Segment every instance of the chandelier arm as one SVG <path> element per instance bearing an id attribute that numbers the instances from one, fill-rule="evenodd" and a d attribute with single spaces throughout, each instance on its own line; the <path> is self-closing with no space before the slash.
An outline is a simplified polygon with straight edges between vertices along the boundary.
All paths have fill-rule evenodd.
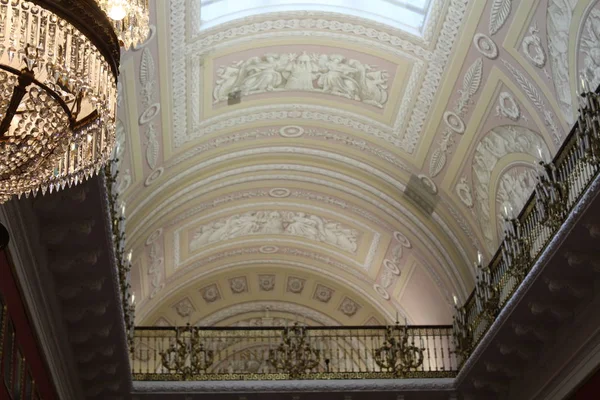
<path id="1" fill-rule="evenodd" d="M 28 0 L 33 3 L 55 14 L 61 18 L 66 20 L 78 30 L 86 36 L 102 54 L 110 66 L 113 76 L 117 78 L 119 74 L 120 52 L 120 45 L 118 39 L 110 21 L 107 16 L 100 8 L 95 0 L 62 0 L 60 3 L 55 0 Z"/>
<path id="2" fill-rule="evenodd" d="M 57 101 L 71 120 L 72 114 L 66 102 L 52 89 L 46 85 L 39 81 L 34 78 L 29 82 L 34 84 L 42 89 Z M 3 64 L 0 64 L 0 70 L 4 70 L 15 75 L 19 75 L 19 79 L 28 70 L 19 71 L 19 70 Z M 0 125 L 0 139 L 6 131 L 2 130 L 2 125 Z M 17 107 L 22 99 L 22 95 L 18 100 Z M 13 119 L 14 113 L 9 120 L 9 122 Z M 14 98 L 14 94 L 12 99 L 11 97 L 11 106 Z M 5 121 L 8 116 L 8 110 L 5 119 Z M 4 124 L 4 119 L 1 123 Z M 97 114 L 96 110 L 93 112 Z M 31 74 L 33 78 L 33 73 L 31 73 Z M 16 114 L 16 108 L 15 111 Z"/>
<path id="3" fill-rule="evenodd" d="M 10 102 L 0 126 L 0 140 L 5 139 L 4 137 L 7 132 L 14 117 L 23 98 L 27 92 L 26 88 L 34 81 L 34 76 L 33 72 L 25 69 L 19 73 L 18 84 L 14 87 Z"/>

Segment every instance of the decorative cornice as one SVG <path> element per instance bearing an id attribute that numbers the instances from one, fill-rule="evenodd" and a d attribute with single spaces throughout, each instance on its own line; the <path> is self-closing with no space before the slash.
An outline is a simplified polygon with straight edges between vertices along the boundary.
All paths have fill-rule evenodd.
<path id="1" fill-rule="evenodd" d="M 133 394 L 172 393 L 275 393 L 302 392 L 362 392 L 375 391 L 380 392 L 403 391 L 444 391 L 453 392 L 453 379 L 444 378 L 442 379 L 392 379 L 386 380 L 374 379 L 352 380 L 301 380 L 269 381 L 199 382 L 134 382 Z"/>

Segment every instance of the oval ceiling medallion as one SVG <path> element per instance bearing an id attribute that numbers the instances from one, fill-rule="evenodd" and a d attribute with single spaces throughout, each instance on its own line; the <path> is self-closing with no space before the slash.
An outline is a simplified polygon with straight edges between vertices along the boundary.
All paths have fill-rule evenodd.
<path id="1" fill-rule="evenodd" d="M 291 138 L 296 138 L 302 136 L 304 133 L 304 128 L 303 128 L 299 126 L 289 125 L 291 126 L 287 126 L 280 128 L 279 132 L 282 137 Z"/>
<path id="2" fill-rule="evenodd" d="M 284 198 L 289 197 L 291 193 L 289 189 L 285 188 L 274 188 L 269 191 L 269 196 L 276 198 Z"/>
<path id="3" fill-rule="evenodd" d="M 486 57 L 490 59 L 495 59 L 498 55 L 498 49 L 496 45 L 492 39 L 486 35 L 481 33 L 477 33 L 474 37 L 474 44 L 478 51 Z"/>
<path id="4" fill-rule="evenodd" d="M 390 295 L 389 294 L 384 288 L 377 284 L 374 284 L 373 288 L 377 291 L 377 293 L 381 295 L 385 300 L 389 300 L 390 299 Z"/>
<path id="5" fill-rule="evenodd" d="M 260 247 L 259 251 L 264 254 L 271 254 L 275 253 L 279 251 L 279 249 L 277 246 L 271 245 L 267 245 Z"/>
<path id="6" fill-rule="evenodd" d="M 465 125 L 462 119 L 455 113 L 450 111 L 446 111 L 443 116 L 443 118 L 448 127 L 458 134 L 463 134 L 465 130 Z"/>

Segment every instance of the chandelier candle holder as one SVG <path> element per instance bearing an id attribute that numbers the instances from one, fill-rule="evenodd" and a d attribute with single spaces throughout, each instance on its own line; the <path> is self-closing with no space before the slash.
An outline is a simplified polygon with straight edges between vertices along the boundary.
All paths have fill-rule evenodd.
<path id="1" fill-rule="evenodd" d="M 577 143 L 580 155 L 585 161 L 595 166 L 600 165 L 600 122 L 598 115 L 600 108 L 600 95 L 591 91 L 586 78 L 582 75 L 580 78 L 580 94 L 579 98 L 580 104 L 577 128 Z"/>
<path id="2" fill-rule="evenodd" d="M 318 366 L 320 362 L 320 351 L 313 348 L 309 342 L 306 325 L 301 325 L 296 321 L 293 326 L 284 328 L 281 335 L 281 341 L 277 348 L 269 350 L 269 355 L 267 362 L 277 370 L 288 374 L 290 378 L 297 379 Z"/>
<path id="3" fill-rule="evenodd" d="M 480 259 L 476 267 L 477 272 L 475 292 L 477 311 L 487 318 L 493 320 L 499 312 L 500 293 L 498 285 L 494 284 L 492 274 L 489 267 L 483 267 Z"/>
<path id="4" fill-rule="evenodd" d="M 464 306 L 458 308 L 458 301 L 456 297 L 454 297 L 455 314 L 453 317 L 453 336 L 456 347 L 455 353 L 464 361 L 468 356 L 470 354 L 473 341 L 473 336 L 471 327 L 467 320 L 466 310 Z"/>
<path id="5" fill-rule="evenodd" d="M 568 210 L 567 204 L 569 193 L 567 181 L 563 179 L 558 179 L 556 170 L 556 166 L 552 163 L 547 164 L 542 160 L 539 165 L 538 183 L 535 188 L 536 200 L 540 211 L 541 223 L 548 226 L 554 231 L 559 228 Z"/>
<path id="6" fill-rule="evenodd" d="M 192 326 L 188 323 L 184 329 L 176 328 L 176 336 L 175 341 L 166 351 L 160 352 L 161 362 L 162 367 L 168 371 L 181 375 L 184 380 L 193 380 L 196 375 L 204 374 L 213 365 L 214 359 L 214 352 L 205 348 L 199 328 Z"/>
<path id="7" fill-rule="evenodd" d="M 502 260 L 504 261 L 508 274 L 518 280 L 518 282 L 522 281 L 527 273 L 531 260 L 530 248 L 531 244 L 527 238 L 523 234 L 521 223 L 518 218 L 512 217 L 512 210 L 505 205 L 504 210 L 505 232 L 505 237 L 501 247 Z"/>
<path id="8" fill-rule="evenodd" d="M 149 23 L 149 11 L 148 0 L 97 0 L 100 7 L 111 20 L 113 27 L 121 45 L 126 49 L 141 45 L 148 37 L 150 32 Z"/>
<path id="9" fill-rule="evenodd" d="M 55 190 L 79 183 L 97 173 L 110 156 L 115 139 L 116 89 L 120 52 L 119 44 L 109 20 L 93 0 L 0 0 L 0 204 L 15 195 L 20 196 Z"/>
<path id="10" fill-rule="evenodd" d="M 391 373 L 398 378 L 406 377 L 409 372 L 417 370 L 423 363 L 425 348 L 421 339 L 421 347 L 416 347 L 413 336 L 409 343 L 410 335 L 408 329 L 408 325 L 400 326 L 397 322 L 395 325 L 386 327 L 384 344 L 373 352 L 373 357 L 376 364 L 383 369 Z"/>

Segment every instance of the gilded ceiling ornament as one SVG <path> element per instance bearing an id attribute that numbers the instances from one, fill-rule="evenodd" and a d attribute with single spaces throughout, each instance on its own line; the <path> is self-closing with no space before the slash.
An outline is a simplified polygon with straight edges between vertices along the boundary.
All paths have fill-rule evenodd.
<path id="1" fill-rule="evenodd" d="M 473 42 L 477 50 L 482 54 L 489 59 L 494 59 L 498 57 L 498 50 L 497 46 L 493 40 L 488 36 L 482 33 L 475 34 Z"/>
<path id="2" fill-rule="evenodd" d="M 347 297 L 345 297 L 340 305 L 341 306 L 337 309 L 340 311 L 344 314 L 349 317 L 353 316 L 360 310 L 361 306 L 351 299 Z"/>
<path id="3" fill-rule="evenodd" d="M 511 6 L 512 0 L 493 0 L 490 12 L 489 34 L 493 36 L 502 28 L 509 16 L 511 11 Z"/>
<path id="4" fill-rule="evenodd" d="M 289 292 L 297 294 L 301 294 L 304 289 L 305 284 L 306 280 L 301 278 L 295 277 L 288 277 L 286 291 Z"/>
<path id="5" fill-rule="evenodd" d="M 526 56 L 536 67 L 541 68 L 545 67 L 546 61 L 546 54 L 544 49 L 542 46 L 541 38 L 538 36 L 539 30 L 535 21 L 533 25 L 529 30 L 529 35 L 524 38 L 522 44 L 522 51 Z"/>
<path id="6" fill-rule="evenodd" d="M 382 108 L 388 99 L 388 73 L 384 70 L 378 70 L 373 66 L 366 64 L 354 59 L 349 59 L 339 54 L 317 54 L 304 52 L 300 54 L 287 53 L 281 54 L 269 53 L 259 57 L 252 57 L 247 60 L 234 62 L 228 66 L 223 65 L 218 68 L 213 94 L 215 103 L 226 101 L 230 93 L 239 90 L 245 95 L 255 94 L 276 91 L 308 91 L 325 93 L 343 97 Z"/>
<path id="7" fill-rule="evenodd" d="M 516 121 L 520 118 L 521 114 L 520 108 L 518 104 L 511 93 L 507 92 L 502 92 L 499 94 L 498 101 L 499 104 L 496 109 L 496 115 L 506 117 L 514 121 Z"/>
<path id="8" fill-rule="evenodd" d="M 201 289 L 200 292 L 203 299 L 209 304 L 221 299 L 221 295 L 218 288 L 216 284 L 212 284 Z"/>
<path id="9" fill-rule="evenodd" d="M 232 293 L 237 294 L 248 292 L 247 280 L 245 276 L 240 276 L 242 277 L 236 277 L 229 280 L 230 288 L 232 292 Z"/>
<path id="10" fill-rule="evenodd" d="M 334 290 L 330 288 L 320 284 L 318 284 L 316 288 L 314 293 L 313 298 L 319 301 L 324 303 L 328 303 L 330 301 L 332 296 L 334 292 Z"/>

